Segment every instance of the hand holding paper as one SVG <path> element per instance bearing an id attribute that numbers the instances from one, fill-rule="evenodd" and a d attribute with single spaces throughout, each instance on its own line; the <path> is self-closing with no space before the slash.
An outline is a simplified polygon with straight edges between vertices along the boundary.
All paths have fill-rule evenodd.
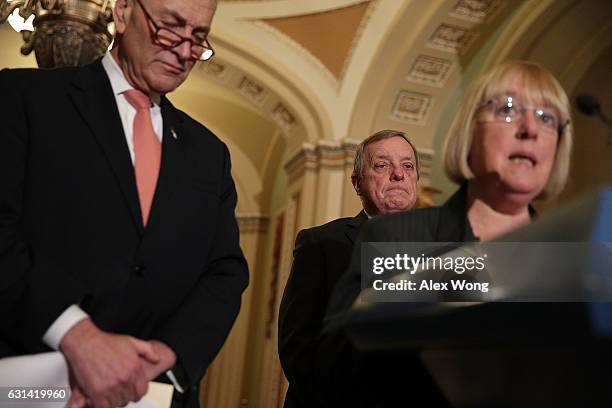
<path id="1" fill-rule="evenodd" d="M 21 388 L 25 387 L 56 388 L 69 388 L 68 369 L 64 355 L 59 352 L 44 353 L 0 359 L 0 386 Z M 170 385 L 156 382 L 150 382 L 147 393 L 140 401 L 129 403 L 126 408 L 170 408 L 174 388 Z M 35 403 L 37 408 L 66 408 L 66 399 L 62 401 L 53 401 L 45 402 L 38 399 Z M 22 399 L 10 401 L 10 408 L 32 408 L 33 404 L 31 400 Z M 0 400 L 1 407 L 7 400 Z"/>
<path id="2" fill-rule="evenodd" d="M 142 360 L 146 374 L 150 381 L 156 378 L 174 366 L 176 362 L 176 355 L 172 349 L 165 344 L 157 340 L 150 340 L 148 343 L 150 344 L 155 354 L 159 357 L 159 361 L 154 364 L 143 358 Z"/>
<path id="3" fill-rule="evenodd" d="M 131 401 L 138 401 L 146 392 L 149 379 L 145 370 L 145 364 L 157 365 L 160 361 L 151 343 L 128 336 L 108 333 L 100 330 L 88 319 L 84 319 L 71 328 L 61 341 L 60 347 L 66 358 L 76 386 L 81 389 L 94 406 L 122 406 Z M 68 403 L 69 407 L 80 398 L 80 393 L 76 392 Z"/>

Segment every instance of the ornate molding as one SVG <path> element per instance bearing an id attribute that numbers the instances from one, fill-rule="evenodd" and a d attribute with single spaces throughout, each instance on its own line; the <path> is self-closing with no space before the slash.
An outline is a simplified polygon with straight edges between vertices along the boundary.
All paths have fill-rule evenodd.
<path id="1" fill-rule="evenodd" d="M 415 60 L 407 76 L 407 79 L 413 82 L 425 84 L 431 86 L 435 86 L 440 88 L 444 86 L 455 64 L 452 60 L 430 56 L 425 54 L 420 54 Z"/>
<path id="2" fill-rule="evenodd" d="M 250 214 L 246 213 L 240 214 L 236 214 L 236 218 L 240 232 L 243 233 L 266 233 L 268 229 L 269 221 L 269 217 L 261 214 Z"/>
<path id="3" fill-rule="evenodd" d="M 273 110 L 271 114 L 273 119 L 285 133 L 290 133 L 292 129 L 296 126 L 297 122 L 294 115 L 288 110 L 282 102 L 278 102 Z"/>
<path id="4" fill-rule="evenodd" d="M 449 24 L 443 23 L 436 29 L 430 38 L 427 45 L 432 48 L 456 54 L 465 54 L 476 38 L 478 33 L 470 30 Z"/>
<path id="5" fill-rule="evenodd" d="M 433 102 L 433 98 L 431 95 L 405 90 L 400 90 L 393 105 L 391 115 L 395 119 L 417 125 L 425 125 L 429 113 Z"/>
<path id="6" fill-rule="evenodd" d="M 358 143 L 351 140 L 340 142 L 325 140 L 321 140 L 315 145 L 310 143 L 306 143 L 296 152 L 287 161 L 284 167 L 289 179 L 289 185 L 303 175 L 307 171 L 316 171 L 320 169 L 344 169 L 353 165 L 355 153 Z"/>
<path id="7" fill-rule="evenodd" d="M 313 144 L 305 143 L 295 154 L 291 156 L 284 166 L 284 168 L 288 176 L 288 184 L 290 185 L 307 171 L 315 170 L 317 161 Z"/>
<path id="8" fill-rule="evenodd" d="M 258 106 L 262 107 L 268 97 L 269 93 L 263 85 L 253 80 L 249 77 L 245 75 L 239 83 L 237 87 L 238 92 L 244 96 Z"/>
<path id="9" fill-rule="evenodd" d="M 420 173 L 421 183 L 424 180 L 429 180 L 431 173 L 435 152 L 433 149 L 417 148 L 417 152 L 419 157 Z"/>
<path id="10" fill-rule="evenodd" d="M 231 74 L 231 69 L 228 65 L 221 61 L 217 58 L 210 60 L 205 62 L 201 61 L 197 63 L 196 67 L 202 70 L 208 77 L 212 78 L 221 83 L 226 84 L 228 78 Z"/>
<path id="11" fill-rule="evenodd" d="M 453 9 L 450 14 L 453 17 L 479 24 L 483 23 L 487 23 L 494 19 L 503 7 L 506 4 L 500 0 L 460 0 Z"/>
<path id="12" fill-rule="evenodd" d="M 269 118 L 276 123 L 283 133 L 288 137 L 301 123 L 282 98 L 274 92 L 264 83 L 254 79 L 238 67 L 234 66 L 219 58 L 215 58 L 214 61 L 200 63 L 196 66 L 203 74 L 231 90 L 237 93 L 255 106 L 265 116 Z"/>

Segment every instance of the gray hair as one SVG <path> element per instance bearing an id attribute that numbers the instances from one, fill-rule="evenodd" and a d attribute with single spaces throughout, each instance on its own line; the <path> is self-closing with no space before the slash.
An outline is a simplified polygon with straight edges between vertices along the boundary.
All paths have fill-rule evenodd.
<path id="1" fill-rule="evenodd" d="M 420 169 L 418 152 L 415 146 L 403 132 L 395 130 L 381 130 L 368 137 L 360 143 L 356 151 L 352 176 L 359 179 L 363 176 L 364 162 L 364 152 L 367 145 L 376 142 L 393 137 L 401 137 L 410 145 L 413 150 L 415 157 L 415 166 L 417 173 L 417 181 L 420 176 Z"/>

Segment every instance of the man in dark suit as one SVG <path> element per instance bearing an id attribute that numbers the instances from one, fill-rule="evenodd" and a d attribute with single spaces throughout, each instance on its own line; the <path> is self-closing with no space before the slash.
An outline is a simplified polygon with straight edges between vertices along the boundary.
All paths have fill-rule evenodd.
<path id="1" fill-rule="evenodd" d="M 175 405 L 198 406 L 198 383 L 225 340 L 239 310 L 242 293 L 248 282 L 248 269 L 239 244 L 235 215 L 236 193 L 231 175 L 228 149 L 209 130 L 172 105 L 165 96 L 184 81 L 198 59 L 207 59 L 213 54 L 207 37 L 216 6 L 215 0 L 118 0 L 113 11 L 117 35 L 112 51 L 88 67 L 51 70 L 7 70 L 0 72 L 0 116 L 3 126 L 0 132 L 0 289 L 3 305 L 10 308 L 10 318 L 0 323 L 0 357 L 60 349 L 69 366 L 73 391 L 69 406 L 117 407 L 143 397 L 150 379 L 157 378 L 175 384 Z"/>
<path id="2" fill-rule="evenodd" d="M 385 130 L 376 133 L 364 140 L 357 149 L 351 181 L 362 202 L 363 210 L 354 217 L 341 218 L 320 226 L 303 230 L 297 236 L 291 273 L 287 283 L 280 308 L 279 321 L 279 353 L 284 372 L 290 383 L 285 402 L 285 407 L 304 407 L 337 406 L 337 400 L 348 406 L 354 406 L 343 391 L 343 386 L 336 381 L 328 382 L 324 380 L 337 364 L 357 364 L 349 355 L 346 359 L 334 351 L 345 350 L 337 344 L 331 344 L 320 337 L 325 311 L 334 286 L 348 266 L 353 243 L 361 227 L 369 217 L 389 213 L 410 210 L 417 200 L 418 158 L 415 147 L 401 131 Z M 360 386 L 352 379 L 343 378 L 343 382 L 351 390 Z M 350 392 L 351 396 L 356 396 L 360 393 Z M 325 370 L 326 376 L 317 375 Z"/>

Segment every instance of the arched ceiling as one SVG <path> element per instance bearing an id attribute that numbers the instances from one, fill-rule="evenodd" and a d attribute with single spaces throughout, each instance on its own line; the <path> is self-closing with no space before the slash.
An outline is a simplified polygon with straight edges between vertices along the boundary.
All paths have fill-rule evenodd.
<path id="1" fill-rule="evenodd" d="M 424 158 L 426 182 L 432 162 L 437 120 L 457 79 L 464 75 L 464 68 L 476 52 L 502 23 L 509 18 L 524 1 L 484 0 L 413 0 L 336 0 L 316 1 L 284 0 L 256 1 L 221 1 L 211 35 L 214 44 L 220 44 L 219 58 L 225 66 L 232 66 L 229 55 L 239 56 L 246 61 L 256 61 L 261 70 L 274 78 L 281 78 L 277 87 L 249 70 L 250 77 L 259 93 L 278 95 L 297 125 L 309 120 L 314 126 L 305 126 L 305 136 L 285 132 L 289 156 L 306 141 L 328 140 L 338 141 L 350 138 L 359 141 L 375 130 L 389 128 L 404 130 L 414 139 Z M 287 99 L 290 95 L 294 97 L 293 103 Z"/>
<path id="2" fill-rule="evenodd" d="M 320 133 L 307 132 L 306 140 L 362 139 L 376 129 L 397 128 L 406 131 L 415 140 L 425 159 L 424 164 L 439 168 L 436 156 L 446 132 L 460 95 L 466 84 L 490 66 L 510 58 L 522 58 L 540 62 L 558 76 L 569 92 L 596 58 L 612 41 L 611 1 L 603 0 L 370 0 L 305 1 L 293 0 L 221 1 L 213 34 L 222 37 L 228 32 L 236 49 L 252 58 L 264 61 L 269 70 L 295 86 L 304 106 L 308 106 Z M 290 151 L 297 147 L 304 139 L 289 136 L 288 145 Z M 303 115 L 295 114 L 298 123 Z"/>
<path id="3" fill-rule="evenodd" d="M 341 80 L 346 65 L 349 60 L 352 43 L 358 37 L 357 32 L 370 5 L 367 0 L 360 3 L 325 12 L 318 11 L 310 14 L 264 19 L 263 22 L 269 25 L 302 47 L 319 61 L 330 73 L 336 81 Z M 313 26 L 317 29 L 316 35 L 313 35 Z"/>
<path id="4" fill-rule="evenodd" d="M 220 0 L 210 38 L 217 55 L 211 62 L 198 64 L 189 80 L 170 98 L 224 138 L 244 163 L 233 166 L 251 203 L 245 211 L 265 211 L 277 174 L 286 160 L 306 142 L 339 142 L 347 138 L 361 140 L 374 131 L 384 128 L 394 128 L 405 131 L 413 138 L 424 157 L 426 183 L 444 186 L 444 177 L 439 174 L 439 151 L 460 96 L 467 83 L 490 66 L 509 58 L 526 58 L 542 63 L 554 72 L 570 92 L 596 59 L 612 42 L 612 1 L 602 0 Z M 35 66 L 34 58 L 19 56 L 20 36 L 0 24 L 0 67 Z M 244 181 L 256 177 L 258 182 Z"/>
<path id="5" fill-rule="evenodd" d="M 364 79 L 354 108 L 350 133 L 356 135 L 364 129 L 398 128 L 406 131 L 426 156 L 433 154 L 433 141 L 439 116 L 456 82 L 465 75 L 466 65 L 502 22 L 513 14 L 514 8 L 502 1 L 467 1 L 454 1 L 408 2 L 396 24 L 390 28 L 387 39 L 376 55 L 370 69 Z M 521 1 L 513 1 L 516 6 Z"/>

